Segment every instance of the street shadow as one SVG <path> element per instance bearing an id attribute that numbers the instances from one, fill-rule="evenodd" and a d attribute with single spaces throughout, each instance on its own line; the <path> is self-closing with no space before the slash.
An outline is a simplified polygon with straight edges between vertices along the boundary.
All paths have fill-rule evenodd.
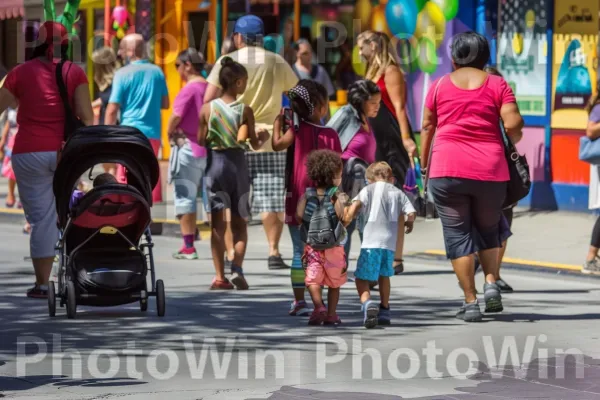
<path id="1" fill-rule="evenodd" d="M 375 393 L 357 392 L 328 392 L 291 386 L 283 386 L 269 396 L 267 400 L 286 400 L 294 398 L 329 400 L 343 399 L 348 400 L 465 400 L 493 398 L 511 399 L 515 400 L 535 398 L 549 400 L 597 400 L 600 396 L 600 360 L 581 355 L 569 355 L 534 359 L 530 363 L 520 366 L 513 366 L 491 369 L 484 362 L 478 362 L 471 365 L 472 372 L 468 377 L 468 385 L 462 385 L 455 388 L 453 393 L 439 394 L 423 397 L 407 397 Z M 384 377 L 386 384 L 384 388 L 392 391 L 392 383 L 397 382 L 396 392 L 402 392 L 402 381 Z M 260 400 L 257 398 L 248 398 L 245 400 Z M 352 386 L 352 380 L 347 384 Z"/>

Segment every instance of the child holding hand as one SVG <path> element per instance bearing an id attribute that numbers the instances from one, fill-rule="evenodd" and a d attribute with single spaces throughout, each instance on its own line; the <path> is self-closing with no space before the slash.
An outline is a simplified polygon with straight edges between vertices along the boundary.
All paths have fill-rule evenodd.
<path id="1" fill-rule="evenodd" d="M 314 309 L 308 323 L 310 325 L 336 325 L 342 323 L 336 312 L 340 292 L 340 288 L 347 280 L 347 265 L 344 244 L 346 237 L 346 231 L 343 225 L 345 206 L 348 201 L 348 196 L 338 191 L 338 187 L 341 183 L 343 165 L 340 154 L 329 150 L 318 150 L 310 153 L 306 163 L 308 176 L 314 183 L 314 187 L 306 188 L 306 193 L 299 201 L 297 212 L 297 220 L 301 225 L 302 239 L 306 243 L 302 259 L 306 274 L 305 282 L 314 304 Z M 328 299 L 326 308 L 323 302 L 321 291 L 322 286 L 328 286 Z"/>
<path id="2" fill-rule="evenodd" d="M 394 179 L 391 167 L 386 162 L 378 162 L 370 165 L 366 172 L 369 185 L 363 188 L 347 210 L 345 217 L 345 224 L 349 223 L 361 212 L 366 222 L 360 254 L 354 276 L 364 315 L 363 323 L 366 328 L 373 328 L 378 325 L 391 325 L 391 315 L 389 302 L 390 296 L 390 277 L 394 275 L 394 258 L 398 235 L 412 232 L 416 211 L 407 196 L 400 190 L 394 186 Z M 371 300 L 369 282 L 379 281 L 380 305 Z"/>

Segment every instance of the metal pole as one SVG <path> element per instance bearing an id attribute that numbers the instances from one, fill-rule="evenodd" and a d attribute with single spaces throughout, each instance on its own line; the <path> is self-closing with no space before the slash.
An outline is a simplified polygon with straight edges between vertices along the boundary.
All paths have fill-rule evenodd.
<path id="1" fill-rule="evenodd" d="M 111 6 L 111 0 L 105 0 L 104 21 L 104 43 L 106 47 L 110 46 L 110 26 L 111 14 L 110 10 Z"/>

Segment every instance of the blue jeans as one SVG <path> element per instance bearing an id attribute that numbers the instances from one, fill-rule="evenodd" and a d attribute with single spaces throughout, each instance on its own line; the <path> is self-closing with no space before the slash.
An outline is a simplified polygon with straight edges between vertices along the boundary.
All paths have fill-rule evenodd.
<path id="1" fill-rule="evenodd" d="M 294 288 L 305 288 L 305 272 L 302 266 L 302 258 L 304 251 L 304 244 L 301 238 L 300 227 L 296 225 L 288 225 L 290 235 L 292 240 L 293 248 L 293 259 L 290 272 L 291 276 L 292 286 Z"/>

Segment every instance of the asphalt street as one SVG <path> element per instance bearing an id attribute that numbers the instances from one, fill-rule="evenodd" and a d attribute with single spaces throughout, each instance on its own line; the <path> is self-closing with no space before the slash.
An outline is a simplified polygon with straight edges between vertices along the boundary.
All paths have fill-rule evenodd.
<path id="1" fill-rule="evenodd" d="M 76 320 L 68 320 L 64 309 L 58 309 L 56 318 L 49 318 L 45 300 L 27 299 L 24 294 L 33 281 L 31 265 L 23 258 L 28 255 L 28 241 L 18 225 L 0 225 L 0 311 L 0 397 L 31 399 L 278 399 L 574 399 L 600 399 L 600 280 L 513 270 L 507 270 L 503 275 L 517 291 L 504 297 L 505 312 L 486 316 L 483 323 L 467 324 L 453 317 L 461 303 L 460 290 L 448 262 L 408 257 L 404 274 L 392 279 L 392 326 L 370 330 L 361 327 L 361 313 L 353 282 L 348 282 L 343 288 L 339 310 L 343 323 L 336 327 L 308 327 L 307 318 L 287 316 L 291 296 L 289 271 L 269 271 L 266 266 L 266 243 L 261 227 L 251 227 L 246 274 L 251 287 L 249 291 L 213 292 L 207 290 L 213 275 L 208 242 L 197 243 L 201 261 L 174 261 L 170 254 L 181 244 L 179 239 L 156 237 L 156 261 L 158 277 L 164 280 L 167 294 L 166 317 L 158 318 L 153 298 L 146 314 L 141 312 L 137 304 L 112 308 L 79 307 Z M 291 244 L 286 232 L 281 250 L 290 256 Z M 477 277 L 479 289 L 483 284 L 482 276 Z"/>

